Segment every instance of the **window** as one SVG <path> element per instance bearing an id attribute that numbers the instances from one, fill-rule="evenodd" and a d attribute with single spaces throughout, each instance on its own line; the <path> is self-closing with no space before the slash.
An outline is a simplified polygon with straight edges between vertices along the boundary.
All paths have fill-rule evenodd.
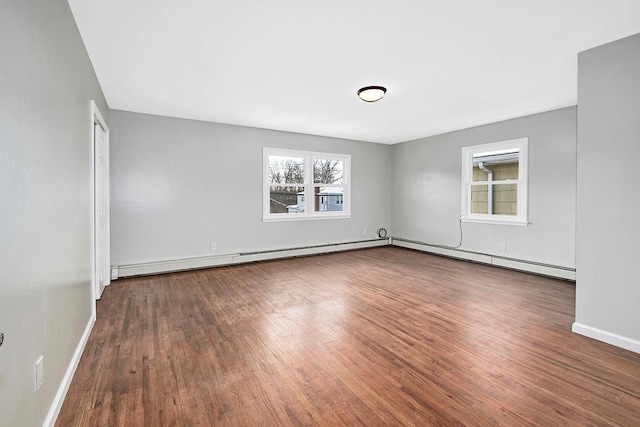
<path id="1" fill-rule="evenodd" d="M 527 226 L 527 157 L 528 137 L 467 147 L 462 148 L 462 221 L 481 222 L 520 225 Z"/>
<path id="2" fill-rule="evenodd" d="M 269 148 L 263 148 L 263 221 L 279 221 L 330 218 L 346 218 L 350 216 L 350 155 L 320 153 Z"/>

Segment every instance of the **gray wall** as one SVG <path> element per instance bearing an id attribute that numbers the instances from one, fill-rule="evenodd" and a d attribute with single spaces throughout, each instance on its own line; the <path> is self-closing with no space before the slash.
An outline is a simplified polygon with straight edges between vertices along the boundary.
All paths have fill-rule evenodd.
<path id="1" fill-rule="evenodd" d="M 287 248 L 327 243 L 346 242 L 372 238 L 378 227 L 390 227 L 390 185 L 389 146 L 353 141 L 141 114 L 112 110 L 110 114 L 111 146 L 111 196 L 112 264 L 118 265 L 240 252 Z M 262 150 L 264 146 L 346 154 L 352 155 L 352 215 L 350 219 L 342 219 L 262 223 Z M 217 242 L 217 252 L 210 251 L 211 241 Z"/>
<path id="2" fill-rule="evenodd" d="M 461 213 L 461 147 L 524 137 L 529 137 L 529 220 L 531 224 L 526 227 L 472 223 L 463 223 L 464 242 L 461 249 L 566 267 L 574 267 L 576 167 L 576 107 L 572 107 L 553 111 L 421 139 L 392 146 L 392 232 L 394 236 L 431 243 L 456 246 L 460 237 L 458 220 Z M 500 242 L 506 242 L 506 251 L 499 251 Z"/>
<path id="3" fill-rule="evenodd" d="M 640 245 L 636 209 L 640 209 L 640 192 L 637 184 L 640 180 L 640 34 L 579 53 L 578 94 L 578 157 L 577 274 L 576 323 L 609 335 L 615 334 L 636 341 L 635 350 L 640 352 L 640 288 L 637 267 Z"/>
<path id="4" fill-rule="evenodd" d="M 64 0 L 38 1 L 24 0 L 0 2 L 0 152 L 0 314 L 0 330 L 6 334 L 4 344 L 0 349 L 0 424 L 7 426 L 33 426 L 42 424 L 91 315 L 90 205 L 91 151 L 90 99 L 95 99 L 104 114 L 109 112 L 68 5 Z M 34 392 L 34 363 L 39 355 L 44 355 L 44 385 L 38 393 Z"/>

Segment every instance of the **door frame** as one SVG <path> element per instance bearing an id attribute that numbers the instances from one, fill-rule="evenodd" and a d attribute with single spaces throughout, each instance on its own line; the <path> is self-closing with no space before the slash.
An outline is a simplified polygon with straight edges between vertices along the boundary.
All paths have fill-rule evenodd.
<path id="1" fill-rule="evenodd" d="M 105 279 L 105 286 L 109 285 L 111 277 L 110 258 L 110 209 L 109 166 L 109 129 L 104 118 L 95 102 L 91 99 L 91 270 L 92 276 L 91 283 L 93 307 L 93 313 L 95 319 L 95 301 L 101 298 L 101 290 L 98 275 L 97 261 L 99 248 L 99 243 L 96 237 L 98 230 L 98 225 L 96 219 L 96 202 L 99 197 L 103 197 L 105 202 L 105 232 L 106 240 L 105 244 L 106 258 L 106 262 L 109 267 Z M 97 171 L 96 166 L 99 159 L 99 152 L 97 148 L 95 125 L 99 125 L 105 131 L 105 159 L 106 181 L 104 187 L 104 194 L 100 194 L 96 186 L 96 177 Z"/>

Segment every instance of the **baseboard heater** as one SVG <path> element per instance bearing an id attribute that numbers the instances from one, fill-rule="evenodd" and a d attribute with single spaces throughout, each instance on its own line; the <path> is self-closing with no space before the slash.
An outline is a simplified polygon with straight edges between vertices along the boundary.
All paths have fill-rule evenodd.
<path id="1" fill-rule="evenodd" d="M 217 255 L 211 256 L 133 264 L 126 265 L 112 266 L 112 280 L 127 277 L 165 273 L 230 265 L 284 258 L 288 258 L 368 248 L 390 245 L 390 239 L 372 239 L 368 240 L 328 244 L 281 249 Z"/>
<path id="2" fill-rule="evenodd" d="M 445 256 L 460 259 L 512 269 L 573 281 L 576 281 L 576 270 L 572 268 L 510 258 L 481 253 L 443 246 L 435 245 L 419 241 L 395 237 L 389 239 L 391 245 Z"/>
<path id="3" fill-rule="evenodd" d="M 127 277 L 165 273 L 268 260 L 305 256 L 391 245 L 445 256 L 470 261 L 533 273 L 572 281 L 576 281 L 576 270 L 571 268 L 540 263 L 504 257 L 435 245 L 419 241 L 395 237 L 383 239 L 376 239 L 290 248 L 229 254 L 152 262 L 116 266 L 112 266 L 112 280 Z"/>

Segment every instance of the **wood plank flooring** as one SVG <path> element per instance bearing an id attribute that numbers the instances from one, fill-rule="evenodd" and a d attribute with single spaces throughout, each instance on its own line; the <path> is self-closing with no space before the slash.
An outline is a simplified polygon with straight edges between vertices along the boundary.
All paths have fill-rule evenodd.
<path id="1" fill-rule="evenodd" d="M 388 426 L 640 426 L 640 355 L 571 333 L 576 288 L 572 283 L 390 247 L 146 277 L 116 280 L 106 291 L 97 306 L 97 320 L 59 416 L 56 426 L 306 426 L 339 425 Z"/>

